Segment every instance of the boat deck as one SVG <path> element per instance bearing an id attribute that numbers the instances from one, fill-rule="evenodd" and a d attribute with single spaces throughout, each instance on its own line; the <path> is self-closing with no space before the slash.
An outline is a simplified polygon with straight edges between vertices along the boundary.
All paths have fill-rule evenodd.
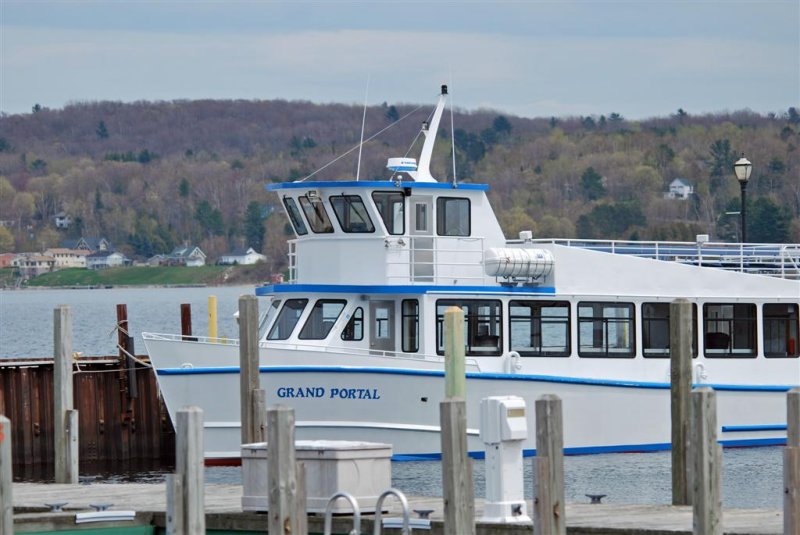
<path id="1" fill-rule="evenodd" d="M 14 483 L 15 533 L 131 526 L 165 525 L 165 485 L 136 483 L 75 485 L 52 484 Z M 594 533 L 638 535 L 673 534 L 692 534 L 692 510 L 689 506 L 597 504 L 567 504 L 566 511 L 567 532 L 573 535 Z M 206 484 L 205 501 L 207 529 L 266 531 L 268 519 L 266 514 L 241 512 L 242 487 L 238 485 Z M 724 534 L 780 535 L 783 531 L 783 514 L 778 509 L 726 510 L 723 515 Z M 135 521 L 75 524 L 75 513 L 93 510 L 88 505 L 97 503 L 113 503 L 112 510 L 132 510 L 137 512 Z M 409 497 L 409 509 L 432 509 L 430 531 L 415 529 L 415 533 L 442 533 L 443 505 L 441 497 Z M 477 521 L 477 534 L 530 534 L 531 523 L 506 526 Z M 334 521 L 334 533 L 346 533 L 352 525 L 351 517 L 341 516 Z M 309 515 L 308 531 L 322 533 L 324 520 L 322 515 Z M 44 503 L 68 502 L 63 513 L 51 513 Z M 385 502 L 391 511 L 383 517 L 397 517 L 400 511 L 396 501 L 389 499 Z M 362 533 L 372 533 L 372 518 L 366 514 L 362 521 Z M 476 518 L 482 515 L 483 500 L 476 500 Z M 384 533 L 400 533 L 397 529 L 385 529 Z M 530 514 L 532 505 L 529 500 L 528 506 Z"/>

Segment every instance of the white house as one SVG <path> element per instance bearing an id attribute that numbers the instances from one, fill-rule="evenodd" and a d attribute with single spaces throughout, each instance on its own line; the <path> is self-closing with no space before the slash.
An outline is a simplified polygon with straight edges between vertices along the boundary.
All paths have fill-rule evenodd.
<path id="1" fill-rule="evenodd" d="M 241 265 L 248 265 L 255 264 L 260 261 L 266 261 L 266 256 L 257 252 L 251 247 L 245 249 L 241 248 L 225 255 L 221 256 L 218 263 L 226 265 L 232 265 L 236 264 Z"/>
<path id="2" fill-rule="evenodd" d="M 55 248 L 45 250 L 44 255 L 51 256 L 55 259 L 55 269 L 78 268 L 86 268 L 86 256 L 88 255 L 88 251 L 81 249 Z"/>
<path id="3" fill-rule="evenodd" d="M 676 199 L 688 199 L 693 193 L 693 187 L 691 183 L 685 179 L 681 178 L 675 178 L 669 185 L 669 191 L 663 195 L 665 198 Z"/>
<path id="4" fill-rule="evenodd" d="M 53 257 L 34 253 L 22 253 L 12 261 L 12 265 L 18 268 L 20 275 L 25 279 L 53 271 L 55 260 Z"/>
<path id="5" fill-rule="evenodd" d="M 126 264 L 129 260 L 121 253 L 112 251 L 102 250 L 86 256 L 86 265 L 87 269 L 92 269 L 96 270 L 122 266 Z"/>
<path id="6" fill-rule="evenodd" d="M 71 226 L 72 222 L 72 217 L 62 211 L 55 215 L 53 218 L 56 228 L 61 229 L 67 229 Z"/>
<path id="7" fill-rule="evenodd" d="M 167 256 L 166 261 L 168 264 L 177 265 L 184 265 L 188 267 L 196 267 L 205 265 L 206 256 L 200 248 L 196 246 L 188 246 L 177 247 Z"/>

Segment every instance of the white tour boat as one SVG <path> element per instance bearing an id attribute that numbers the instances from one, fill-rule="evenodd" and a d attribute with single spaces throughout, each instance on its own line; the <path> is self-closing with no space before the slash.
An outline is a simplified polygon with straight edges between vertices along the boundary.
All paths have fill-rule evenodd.
<path id="1" fill-rule="evenodd" d="M 524 232 L 514 241 L 505 238 L 487 198 L 487 184 L 436 182 L 428 168 L 447 93 L 444 86 L 417 162 L 410 158 L 390 158 L 387 181 L 299 181 L 268 186 L 279 197 L 297 236 L 289 242 L 289 281 L 255 289 L 261 297 L 260 381 L 269 405 L 285 404 L 295 408 L 297 439 L 362 440 L 391 443 L 396 458 L 435 458 L 440 452 L 439 403 L 444 397 L 443 313 L 454 305 L 464 310 L 469 450 L 479 455 L 484 451 L 478 437 L 480 399 L 489 396 L 514 394 L 526 399 L 529 429 L 534 430 L 533 403 L 543 394 L 557 394 L 563 401 L 566 453 L 666 450 L 670 441 L 669 303 L 680 297 L 693 302 L 693 381 L 717 390 L 720 442 L 734 446 L 779 444 L 786 441 L 785 392 L 800 384 L 800 245 L 773 245 L 692 243 L 533 240 Z M 170 416 L 183 406 L 194 405 L 204 409 L 206 458 L 211 462 L 240 457 L 239 351 L 237 341 L 196 337 L 189 342 L 178 335 L 144 333 L 144 339 Z M 530 433 L 524 453 L 533 454 L 536 433 Z"/>

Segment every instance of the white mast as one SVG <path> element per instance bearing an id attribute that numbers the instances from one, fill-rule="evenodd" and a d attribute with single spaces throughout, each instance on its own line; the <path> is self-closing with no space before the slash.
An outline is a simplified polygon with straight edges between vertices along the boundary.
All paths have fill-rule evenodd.
<path id="1" fill-rule="evenodd" d="M 423 124 L 423 132 L 425 135 L 425 140 L 420 157 L 417 171 L 414 173 L 409 173 L 416 182 L 438 182 L 432 176 L 429 168 L 433 149 L 441 118 L 445 104 L 448 92 L 447 85 L 442 85 L 439 99 L 431 121 L 430 125 Z"/>

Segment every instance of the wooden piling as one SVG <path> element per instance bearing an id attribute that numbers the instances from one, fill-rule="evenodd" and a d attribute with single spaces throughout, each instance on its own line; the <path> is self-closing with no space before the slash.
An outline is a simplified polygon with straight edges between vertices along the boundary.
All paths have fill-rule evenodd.
<path id="1" fill-rule="evenodd" d="M 444 322 L 445 378 L 445 395 L 446 399 L 465 397 L 465 355 L 464 332 L 464 314 L 462 309 L 454 306 L 448 308 L 445 312 Z"/>
<path id="2" fill-rule="evenodd" d="M 300 533 L 298 525 L 297 494 L 297 472 L 295 450 L 295 429 L 294 410 L 288 406 L 278 405 L 267 409 L 267 432 L 268 436 L 267 465 L 269 495 L 268 500 L 268 534 L 273 535 L 290 535 Z"/>
<path id="3" fill-rule="evenodd" d="M 264 390 L 259 388 L 251 391 L 250 393 L 252 417 L 251 422 L 253 426 L 249 436 L 252 438 L 252 442 L 267 442 L 266 405 L 266 395 Z"/>
<path id="4" fill-rule="evenodd" d="M 192 336 L 192 327 L 191 308 L 191 304 L 185 303 L 180 305 L 181 319 L 181 332 L 183 340 L 194 341 L 197 339 Z"/>
<path id="5" fill-rule="evenodd" d="M 692 305 L 687 299 L 677 299 L 670 304 L 670 335 L 671 419 L 672 497 L 672 505 L 691 505 L 691 489 L 689 481 L 690 465 L 688 453 L 689 433 L 690 394 L 692 385 L 692 343 L 694 326 L 692 322 Z"/>
<path id="6" fill-rule="evenodd" d="M 296 501 L 295 499 L 296 516 L 298 520 L 298 534 L 305 535 L 309 533 L 308 528 L 307 496 L 306 473 L 306 468 L 305 463 L 296 463 Z"/>
<path id="7" fill-rule="evenodd" d="M 173 492 L 173 504 L 174 508 L 173 521 L 177 533 L 188 535 L 205 535 L 204 488 L 203 410 L 197 407 L 186 407 L 179 410 L 176 415 L 176 459 L 174 487 L 166 492 Z"/>
<path id="8" fill-rule="evenodd" d="M 442 450 L 442 484 L 444 507 L 444 535 L 475 535 L 475 518 L 473 476 L 473 469 L 471 460 L 468 455 L 466 435 L 466 405 L 464 399 L 446 399 L 440 403 L 441 444 Z"/>
<path id="9" fill-rule="evenodd" d="M 70 452 L 69 438 L 67 432 L 68 420 L 66 416 L 67 412 L 73 409 L 73 380 L 72 333 L 72 320 L 69 305 L 57 305 L 54 310 L 54 380 L 53 384 L 54 416 L 54 453 L 55 483 L 78 483 L 78 470 L 72 470 L 73 462 Z"/>
<path id="10" fill-rule="evenodd" d="M 721 470 L 722 452 L 717 440 L 717 417 L 716 394 L 711 387 L 699 387 L 692 392 L 692 428 L 691 447 L 694 459 L 694 475 L 693 479 L 694 493 L 692 500 L 694 533 L 698 535 L 722 535 Z"/>
<path id="11" fill-rule="evenodd" d="M 535 401 L 536 423 L 536 455 L 535 459 L 537 476 L 534 500 L 534 534 L 539 535 L 566 535 L 566 511 L 564 483 L 563 452 L 563 415 L 561 399 L 554 395 L 545 395 Z"/>
<path id="12" fill-rule="evenodd" d="M 251 392 L 260 388 L 259 375 L 258 317 L 258 306 L 257 297 L 250 295 L 244 295 L 239 298 L 239 345 L 240 367 L 240 403 L 241 425 L 241 443 L 251 443 L 256 442 L 254 416 L 252 411 Z"/>
<path id="13" fill-rule="evenodd" d="M 13 534 L 13 476 L 12 472 L 13 460 L 11 446 L 11 421 L 6 417 L 0 414 L 0 533 L 9 534 Z"/>
<path id="14" fill-rule="evenodd" d="M 208 337 L 214 340 L 218 337 L 217 307 L 217 297 L 214 295 L 210 295 L 208 298 Z"/>
<path id="15" fill-rule="evenodd" d="M 794 388 L 787 395 L 787 444 L 783 453 L 784 509 L 784 534 L 793 534 L 800 533 L 800 388 Z"/>

